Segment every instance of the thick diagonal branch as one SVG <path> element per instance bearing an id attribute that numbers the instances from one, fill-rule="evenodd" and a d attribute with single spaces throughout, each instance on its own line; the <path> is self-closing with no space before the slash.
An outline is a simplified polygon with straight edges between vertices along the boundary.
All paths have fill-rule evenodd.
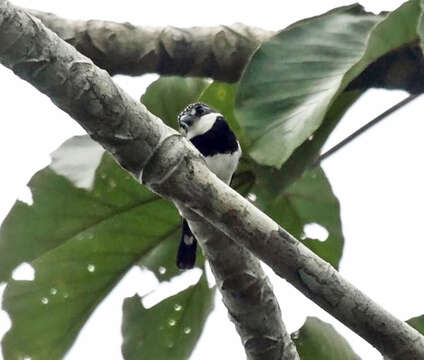
<path id="1" fill-rule="evenodd" d="M 147 73 L 158 73 L 164 75 L 199 76 L 208 77 L 227 82 L 233 82 L 238 80 L 250 56 L 260 43 L 271 36 L 274 32 L 239 24 L 228 26 L 180 28 L 172 27 L 137 27 L 127 23 L 123 24 L 98 20 L 81 21 L 64 19 L 53 14 L 34 10 L 27 10 L 33 15 L 39 18 L 48 27 L 55 32 L 63 39 L 73 45 L 79 51 L 93 60 L 95 64 L 106 70 L 111 74 L 118 74 L 139 75 Z"/>
<path id="2" fill-rule="evenodd" d="M 241 246 L 245 247 L 274 269 L 276 273 L 286 279 L 304 294 L 356 332 L 390 358 L 406 360 L 411 359 L 419 360 L 424 358 L 424 337 L 405 323 L 394 317 L 341 277 L 337 271 L 294 238 L 268 217 L 211 173 L 195 148 L 185 139 L 168 127 L 114 84 L 106 72 L 99 69 L 90 61 L 22 11 L 18 11 L 5 0 L 0 0 L 0 61 L 46 94 L 62 109 L 67 112 L 86 129 L 90 135 L 112 153 L 120 164 L 156 192 L 194 211 Z"/>
<path id="3" fill-rule="evenodd" d="M 114 84 L 109 75 L 95 66 L 89 59 L 81 55 L 71 46 L 63 41 L 39 22 L 22 11 L 17 11 L 6 1 L 0 1 L 0 61 L 49 96 L 61 108 L 67 112 L 81 124 L 93 138 L 97 140 L 118 159 L 120 163 L 138 179 L 142 169 L 165 139 L 176 135 L 175 131 L 167 127 L 157 118 L 146 110 L 144 106 L 132 99 Z M 247 250 L 234 243 L 222 233 L 196 215 L 196 220 L 192 225 L 203 244 L 215 275 L 225 303 L 239 333 L 249 359 L 292 360 L 299 359 L 294 345 L 282 322 L 280 308 L 271 287 L 256 258 Z"/>

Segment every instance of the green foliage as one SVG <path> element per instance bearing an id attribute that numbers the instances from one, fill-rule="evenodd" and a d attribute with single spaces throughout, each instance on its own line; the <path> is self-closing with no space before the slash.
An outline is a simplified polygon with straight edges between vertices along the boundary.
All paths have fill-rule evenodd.
<path id="1" fill-rule="evenodd" d="M 353 5 L 332 10 L 326 14 L 299 22 L 282 31 L 264 43 L 253 56 L 241 79 L 236 104 L 236 111 L 249 143 L 248 153 L 260 164 L 279 167 L 288 159 L 295 149 L 319 128 L 326 114 L 348 84 L 364 71 L 366 67 L 382 56 L 405 45 L 418 40 L 417 23 L 421 17 L 419 0 L 407 2 L 397 10 L 384 17 L 365 13 L 360 5 Z"/>
<path id="2" fill-rule="evenodd" d="M 175 265 L 175 256 L 179 240 L 180 218 L 172 205 L 152 194 L 133 179 L 94 143 L 86 137 L 70 139 L 55 153 L 52 165 L 36 174 L 30 183 L 35 203 L 30 206 L 18 201 L 2 226 L 2 245 L 7 252 L 17 256 L 9 257 L 9 263 L 2 260 L 0 264 L 9 264 L 3 269 L 6 279 L 12 269 L 23 261 L 29 261 L 36 271 L 35 281 L 9 280 L 5 295 L 3 306 L 13 319 L 13 326 L 3 340 L 3 349 L 6 359 L 15 359 L 29 354 L 34 359 L 47 357 L 53 359 L 60 358 L 72 344 L 79 331 L 92 312 L 131 266 L 138 264 L 153 270 L 160 281 L 167 280 L 179 273 Z M 258 190 L 258 200 L 266 211 L 280 221 L 292 207 L 283 192 L 273 203 L 259 194 L 272 191 L 269 184 L 261 184 L 257 166 L 246 157 L 237 176 L 236 187 L 243 191 L 243 186 Z M 234 86 L 219 83 L 210 85 L 200 99 L 218 108 L 231 118 L 232 126 L 237 129 L 236 118 L 231 117 L 235 95 Z M 168 81 L 174 85 L 182 79 L 162 78 L 152 85 L 143 98 L 156 113 L 169 114 L 165 121 L 173 123 L 173 118 L 186 104 L 196 99 L 185 99 L 184 105 L 172 104 L 172 109 L 163 109 L 165 102 L 158 93 L 151 95 L 150 89 L 167 88 Z M 331 239 L 338 238 L 340 250 L 342 245 L 341 229 L 326 223 L 325 216 L 320 218 L 306 215 L 294 224 L 287 224 L 288 230 L 296 234 L 309 222 L 321 222 L 330 232 Z M 191 324 L 192 331 L 186 344 L 176 340 L 174 351 L 188 354 L 199 335 L 206 313 Z M 314 203 L 315 199 L 310 199 L 311 210 L 324 205 L 330 213 L 334 211 L 338 220 L 338 207 L 327 203 L 325 197 L 332 198 L 331 190 L 328 186 L 319 191 L 318 202 Z M 124 331 L 128 346 L 135 346 L 132 340 L 145 330 L 145 323 L 139 322 L 127 326 Z M 171 300 L 167 299 L 153 310 L 145 310 L 153 320 Z M 90 171 L 94 175 L 93 184 L 88 190 L 74 185 L 88 180 Z M 146 339 L 142 351 L 152 351 L 159 340 L 151 334 L 151 347 Z M 195 296 L 204 296 L 198 303 L 208 303 L 212 296 L 211 291 L 201 291 Z M 126 301 L 126 305 L 133 303 L 134 307 L 126 307 L 131 314 L 135 307 L 134 298 Z M 320 246 L 326 243 L 319 243 L 315 250 L 320 254 Z M 176 296 L 185 297 L 189 289 Z M 259 168 L 263 171 L 275 171 L 270 168 Z M 341 253 L 332 263 L 337 265 Z M 271 187 L 280 188 L 276 181 Z M 79 161 L 75 161 L 75 156 L 80 157 Z M 35 336 L 42 331 L 43 336 Z M 325 182 L 325 176 L 319 172 Z"/>
<path id="3" fill-rule="evenodd" d="M 306 169 L 314 166 L 320 154 L 322 147 L 330 135 L 345 113 L 356 101 L 363 93 L 363 91 L 357 90 L 343 92 L 337 99 L 326 114 L 322 124 L 308 139 L 299 146 L 282 166 L 278 172 L 274 172 L 274 176 L 278 176 L 279 181 L 281 186 L 280 191 L 298 179 Z M 268 167 L 262 167 L 266 169 Z"/>
<path id="4" fill-rule="evenodd" d="M 367 66 L 388 53 L 417 40 L 419 31 L 423 31 L 420 2 L 414 0 L 406 3 L 396 11 L 383 17 L 365 13 L 359 5 L 340 8 L 323 15 L 296 23 L 263 44 L 253 57 L 240 83 L 233 85 L 190 78 L 162 77 L 151 85 L 141 99 L 148 109 L 174 128 L 177 114 L 188 104 L 199 99 L 223 113 L 240 140 L 244 153 L 231 185 L 336 268 L 342 256 L 343 244 L 339 204 L 322 169 L 308 169 L 316 159 L 324 143 L 345 112 L 366 89 L 347 88 Z M 0 281 L 8 281 L 2 305 L 12 318 L 12 327 L 3 339 L 2 348 L 6 360 L 20 359 L 28 355 L 33 359 L 60 359 L 71 346 L 81 328 L 96 307 L 130 268 L 135 264 L 153 271 L 160 281 L 166 281 L 179 274 L 174 262 L 179 240 L 180 218 L 172 204 L 151 193 L 132 178 L 95 144 L 85 136 L 68 140 L 54 155 L 52 164 L 34 175 L 29 184 L 34 202 L 31 206 L 18 200 L 0 228 Z M 197 284 L 147 310 L 137 295 L 124 301 L 123 350 L 125 358 L 185 359 L 191 353 L 213 304 L 214 289 L 208 289 L 204 274 Z M 303 359 L 358 359 L 345 341 L 331 326 L 311 317 L 294 338 Z M 12 270 L 23 262 L 29 262 L 35 270 L 35 279 L 31 281 L 15 280 L 10 277 Z M 324 241 L 304 238 L 305 225 L 315 223 L 326 228 L 330 236 Z M 421 318 L 415 318 L 410 323 L 422 330 Z M 198 266 L 203 267 L 204 258 L 199 254 Z"/>
<path id="5" fill-rule="evenodd" d="M 243 150 L 246 145 L 243 133 L 238 120 L 236 118 L 234 112 L 234 104 L 236 93 L 237 87 L 235 84 L 231 84 L 215 81 L 203 91 L 199 99 L 199 101 L 203 102 L 210 105 L 216 110 L 221 113 L 225 115 L 226 120 L 237 137 Z"/>
<path id="6" fill-rule="evenodd" d="M 29 183 L 33 196 L 33 206 L 17 201 L 2 226 L 0 232 L 0 273 L 3 279 L 7 280 L 12 270 L 23 261 L 29 262 L 35 270 L 35 281 L 19 281 L 10 279 L 4 295 L 3 306 L 12 319 L 12 327 L 1 342 L 5 359 L 19 359 L 27 355 L 34 359 L 60 359 L 72 344 L 82 326 L 95 308 L 129 269 L 136 263 L 155 272 L 159 280 L 167 280 L 180 273 L 174 264 L 179 240 L 181 220 L 173 205 L 155 195 L 138 183 L 95 143 L 86 137 L 77 137 L 69 140 L 54 154 L 52 164 L 35 175 Z M 179 83 L 182 87 L 180 92 L 187 91 L 180 105 L 173 103 L 174 109 L 163 109 L 152 101 L 150 107 L 165 111 L 169 114 L 180 111 L 185 105 L 197 99 L 206 82 L 202 80 L 166 79 L 176 92 Z M 90 172 L 94 175 L 93 185 L 88 189 L 74 185 L 86 182 Z M 193 324 L 193 336 L 200 336 L 196 331 L 202 327 Z M 200 255 L 197 263 L 202 265 L 204 258 Z M 157 92 L 158 82 L 152 88 Z M 193 89 L 189 97 L 188 88 Z M 210 301 L 205 298 L 198 301 Z"/>
<path id="7" fill-rule="evenodd" d="M 316 360 L 320 359 L 331 360 L 361 360 L 353 351 L 347 342 L 333 327 L 333 326 L 313 317 L 308 317 L 301 329 L 292 335 L 292 339 L 293 339 L 297 348 L 299 355 L 302 360 Z"/>
<path id="8" fill-rule="evenodd" d="M 209 288 L 204 274 L 197 284 L 179 293 L 164 300 L 150 309 L 146 309 L 141 302 L 141 298 L 137 295 L 125 300 L 123 309 L 124 313 L 122 330 L 124 340 L 122 349 L 125 359 L 131 360 L 142 359 L 169 360 L 167 359 L 183 360 L 188 359 L 198 339 L 208 315 L 212 309 L 215 290 Z"/>
<path id="9" fill-rule="evenodd" d="M 424 334 L 424 315 L 420 315 L 422 316 L 415 317 L 408 320 L 407 323 L 411 326 L 417 330 L 421 333 Z"/>
<path id="10" fill-rule="evenodd" d="M 3 350 L 6 359 L 19 359 L 23 356 L 30 356 L 34 359 L 59 359 L 71 345 L 83 324 L 94 309 L 133 264 L 151 256 L 151 249 L 159 245 L 171 243 L 172 248 L 177 241 L 174 235 L 180 224 L 179 216 L 171 204 L 153 194 L 134 180 L 108 155 L 104 154 L 100 163 L 92 169 L 96 173 L 91 190 L 76 188 L 72 182 L 51 170 L 57 162 L 74 161 L 66 155 L 83 141 L 92 143 L 91 151 L 97 151 L 98 145 L 85 137 L 68 140 L 56 154 L 52 166 L 42 170 L 31 180 L 31 188 L 34 194 L 34 204 L 31 206 L 18 202 L 9 215 L 15 218 L 15 211 L 26 210 L 24 217 L 20 212 L 19 221 L 9 222 L 7 218 L 3 226 L 10 234 L 25 226 L 26 231 L 17 243 L 8 243 L 8 247 L 18 252 L 22 243 L 28 244 L 29 249 L 34 248 L 32 230 L 40 241 L 50 244 L 55 240 L 59 245 L 42 253 L 31 254 L 29 261 L 35 270 L 35 281 L 9 280 L 2 305 L 12 318 L 12 327 L 3 340 Z M 175 252 L 169 254 L 167 259 L 155 264 L 153 271 L 162 266 L 172 266 L 175 261 Z M 66 233 L 62 230 L 49 231 L 53 228 L 67 227 L 68 221 L 73 225 Z M 90 147 L 86 145 L 84 155 L 90 159 Z M 53 215 L 38 216 L 41 212 Z M 48 203 L 48 211 L 44 208 Z"/>
<path id="11" fill-rule="evenodd" d="M 258 185 L 255 185 L 250 191 L 256 195 L 256 205 L 258 206 L 285 229 L 297 238 L 318 255 L 338 269 L 343 249 L 343 237 L 340 218 L 340 210 L 338 201 L 332 192 L 331 187 L 323 171 L 319 167 L 304 173 L 302 177 L 290 186 L 281 194 L 276 196 L 272 193 L 258 181 Z M 312 225 L 320 225 L 328 231 L 328 238 L 324 239 L 312 238 L 308 238 L 305 229 Z M 274 178 L 270 173 L 267 179 L 270 183 Z M 277 187 L 278 183 L 273 185 Z"/>
<path id="12" fill-rule="evenodd" d="M 147 108 L 151 112 L 160 118 L 169 126 L 177 129 L 177 115 L 183 110 L 185 106 L 196 101 L 201 93 L 207 86 L 208 82 L 202 79 L 194 78 L 185 78 L 173 76 L 168 77 L 161 77 L 150 85 L 143 96 L 141 97 L 141 101 Z"/>
<path id="13" fill-rule="evenodd" d="M 317 254 L 337 268 L 342 255 L 343 243 L 343 237 L 341 228 L 339 204 L 322 170 L 318 169 L 312 170 L 303 176 L 290 186 L 286 179 L 300 176 L 302 172 L 298 171 L 294 174 L 292 168 L 277 170 L 273 168 L 258 165 L 244 154 L 237 172 L 234 177 L 233 186 L 244 188 L 238 183 L 242 181 L 249 186 L 242 192 L 255 200 L 255 205 L 261 209 L 293 235 L 300 239 Z M 239 139 L 244 139 L 238 120 L 234 115 L 235 85 L 214 82 L 202 93 L 200 100 L 212 106 L 225 115 Z M 323 242 L 316 239 L 307 239 L 303 237 L 303 230 L 305 226 L 312 223 L 320 224 L 328 230 L 329 236 L 327 240 Z M 330 116 L 330 121 L 339 120 L 346 107 L 343 103 L 334 114 Z M 308 157 L 299 158 L 296 169 L 301 167 L 303 171 L 307 164 Z M 318 137 L 313 143 L 317 152 L 322 144 Z"/>

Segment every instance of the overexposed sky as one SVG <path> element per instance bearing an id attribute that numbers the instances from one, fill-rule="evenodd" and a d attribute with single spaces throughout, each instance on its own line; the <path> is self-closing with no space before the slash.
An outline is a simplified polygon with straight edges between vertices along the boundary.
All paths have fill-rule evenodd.
<path id="1" fill-rule="evenodd" d="M 396 316 L 404 319 L 424 313 L 424 291 L 421 285 L 423 242 L 424 238 L 420 230 L 424 200 L 424 173 L 422 165 L 424 96 L 398 112 L 326 161 L 323 166 L 341 204 L 342 219 L 346 245 L 341 267 L 343 276 Z M 129 22 L 141 25 L 168 25 L 181 26 L 230 24 L 237 22 L 277 30 L 303 18 L 316 15 L 335 7 L 351 3 L 351 1 L 322 1 L 298 0 L 294 2 L 268 1 L 242 3 L 217 0 L 213 2 L 185 1 L 161 1 L 145 2 L 122 0 L 118 2 L 92 1 L 14 0 L 15 5 L 52 12 L 64 17 L 79 19 L 100 19 Z M 0 65 L 0 97 L 2 104 L 0 127 L 0 149 L 2 168 L 0 180 L 0 221 L 4 218 L 17 197 L 25 195 L 25 186 L 33 173 L 49 163 L 49 154 L 68 138 L 84 132 L 74 121 L 52 104 L 50 100 Z M 157 286 L 152 276 L 134 268 L 103 305 L 101 305 L 82 332 L 66 359 L 120 359 L 120 328 L 122 299 L 137 292 L 141 294 Z M 281 306 L 285 323 L 290 331 L 296 331 L 307 315 L 314 315 L 333 324 L 348 340 L 364 360 L 380 359 L 379 353 L 299 293 L 284 281 L 269 273 Z M 218 296 L 216 309 L 209 319 L 204 333 L 191 359 L 244 359 L 245 355 L 238 336 L 226 315 L 226 311 Z M 407 95 L 403 92 L 374 90 L 363 96 L 345 118 L 330 138 L 327 148 Z M 120 76 L 115 80 L 134 97 L 138 99 L 154 76 L 132 78 Z M 393 10 L 403 1 L 368 1 L 362 2 L 369 11 Z M 9 321 L 4 312 L 0 312 L 0 336 L 8 329 Z"/>

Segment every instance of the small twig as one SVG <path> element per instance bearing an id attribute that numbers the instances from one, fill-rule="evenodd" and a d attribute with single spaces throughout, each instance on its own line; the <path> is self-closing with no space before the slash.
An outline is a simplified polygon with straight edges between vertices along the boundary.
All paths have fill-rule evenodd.
<path id="1" fill-rule="evenodd" d="M 376 124 L 384 119 L 390 115 L 394 112 L 412 101 L 422 94 L 412 94 L 398 103 L 394 105 L 360 128 L 337 144 L 329 150 L 323 154 L 319 156 L 319 157 L 312 165 L 312 167 L 318 166 L 323 161 L 349 143 Z"/>

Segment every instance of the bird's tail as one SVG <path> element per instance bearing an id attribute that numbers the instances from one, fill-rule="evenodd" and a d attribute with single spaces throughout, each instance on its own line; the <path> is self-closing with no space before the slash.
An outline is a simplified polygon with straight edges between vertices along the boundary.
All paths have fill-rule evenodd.
<path id="1" fill-rule="evenodd" d="M 194 267 L 195 262 L 197 245 L 197 241 L 190 229 L 186 220 L 183 218 L 182 230 L 182 234 L 180 243 L 177 255 L 177 267 L 180 269 L 190 269 Z"/>

